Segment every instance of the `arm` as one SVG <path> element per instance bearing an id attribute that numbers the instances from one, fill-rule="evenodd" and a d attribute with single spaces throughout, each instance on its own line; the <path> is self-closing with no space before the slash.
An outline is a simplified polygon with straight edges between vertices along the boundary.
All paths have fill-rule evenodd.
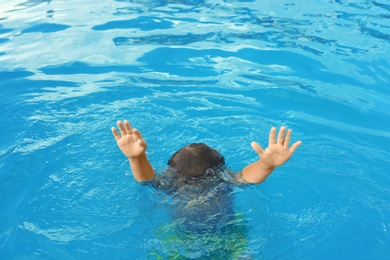
<path id="1" fill-rule="evenodd" d="M 292 130 L 288 130 L 285 136 L 286 127 L 281 127 L 276 139 L 276 128 L 272 127 L 270 131 L 269 138 L 269 142 L 268 146 L 264 151 L 258 143 L 254 142 L 251 143 L 251 147 L 255 150 L 261 159 L 247 166 L 243 169 L 241 174 L 243 179 L 247 182 L 257 184 L 262 182 L 272 173 L 275 168 L 284 164 L 293 154 L 296 149 L 300 146 L 302 142 L 300 141 L 295 142 L 291 147 L 288 148 L 291 137 Z"/>
<path id="2" fill-rule="evenodd" d="M 113 134 L 118 146 L 125 156 L 128 158 L 133 175 L 136 180 L 140 182 L 152 180 L 154 177 L 154 171 L 146 155 L 147 145 L 140 132 L 136 129 L 131 127 L 130 123 L 126 119 L 124 122 L 118 121 L 117 124 L 120 131 L 120 135 L 114 127 L 111 128 L 112 134 Z"/>

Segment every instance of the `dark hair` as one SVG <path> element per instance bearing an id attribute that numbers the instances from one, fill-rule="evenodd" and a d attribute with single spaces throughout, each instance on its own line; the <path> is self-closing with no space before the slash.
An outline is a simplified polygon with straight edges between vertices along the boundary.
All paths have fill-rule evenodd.
<path id="1" fill-rule="evenodd" d="M 168 160 L 168 165 L 176 170 L 181 176 L 185 177 L 194 178 L 198 178 L 207 175 L 210 171 L 210 169 L 216 173 L 220 170 L 220 168 L 225 166 L 225 161 L 222 155 L 217 151 L 211 148 L 203 143 L 193 143 L 183 147 L 173 154 L 173 156 Z"/>

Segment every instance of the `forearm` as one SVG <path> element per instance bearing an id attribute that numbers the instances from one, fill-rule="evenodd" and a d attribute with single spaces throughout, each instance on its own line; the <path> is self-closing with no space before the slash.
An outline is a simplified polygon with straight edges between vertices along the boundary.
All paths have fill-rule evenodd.
<path id="1" fill-rule="evenodd" d="M 262 182 L 272 173 L 275 168 L 275 167 L 262 163 L 260 159 L 254 163 L 247 166 L 242 170 L 242 176 L 245 181 L 249 183 L 252 183 L 257 184 Z"/>
<path id="2" fill-rule="evenodd" d="M 133 157 L 129 158 L 130 167 L 134 177 L 138 182 L 142 182 L 152 180 L 154 177 L 154 170 L 146 156 L 145 152 L 144 154 L 141 155 L 137 157 Z"/>

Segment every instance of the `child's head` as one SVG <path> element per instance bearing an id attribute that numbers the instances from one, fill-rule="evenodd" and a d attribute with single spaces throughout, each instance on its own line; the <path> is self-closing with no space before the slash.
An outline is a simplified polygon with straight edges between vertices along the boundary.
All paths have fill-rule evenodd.
<path id="1" fill-rule="evenodd" d="M 193 143 L 184 147 L 179 150 L 170 158 L 168 162 L 168 166 L 174 168 L 178 173 L 184 177 L 195 178 L 199 178 L 205 176 L 211 172 L 215 172 L 219 171 L 221 167 L 225 166 L 225 162 L 223 156 L 221 156 L 219 152 L 202 143 Z"/>

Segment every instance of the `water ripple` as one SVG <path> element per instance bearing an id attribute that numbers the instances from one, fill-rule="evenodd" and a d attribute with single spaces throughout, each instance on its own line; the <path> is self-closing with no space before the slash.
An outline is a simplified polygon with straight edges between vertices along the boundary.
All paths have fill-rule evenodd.
<path id="1" fill-rule="evenodd" d="M 70 26 L 62 24 L 44 23 L 40 24 L 38 24 L 23 30 L 21 33 L 33 33 L 37 32 L 44 33 L 49 33 L 58 32 L 70 28 Z"/>
<path id="2" fill-rule="evenodd" d="M 160 19 L 155 17 L 141 16 L 136 18 L 128 20 L 123 20 L 111 21 L 104 24 L 98 25 L 97 25 L 91 28 L 94 30 L 103 30 L 122 29 L 137 28 L 141 30 L 142 31 L 147 31 L 172 28 L 173 23 L 170 22 L 165 19 Z"/>
<path id="3" fill-rule="evenodd" d="M 389 189 L 388 164 L 390 139 L 389 84 L 389 4 L 385 1 L 312 1 L 308 4 L 284 1 L 236 0 L 217 1 L 179 0 L 105 0 L 97 4 L 92 1 L 70 1 L 18 0 L 2 3 L 0 18 L 0 89 L 1 130 L 0 141 L 1 217 L 0 250 L 10 254 L 10 259 L 34 255 L 40 258 L 131 258 L 148 259 L 152 250 L 165 256 L 161 246 L 183 245 L 183 241 L 168 242 L 171 228 L 178 224 L 171 220 L 172 199 L 133 182 L 127 159 L 118 150 L 109 129 L 117 119 L 129 119 L 143 134 L 148 143 L 148 156 L 156 170 L 164 170 L 171 154 L 183 145 L 193 142 L 204 142 L 221 151 L 231 168 L 238 171 L 259 158 L 249 145 L 252 140 L 266 145 L 270 127 L 284 125 L 294 129 L 294 140 L 303 139 L 303 144 L 289 162 L 275 171 L 266 183 L 236 192 L 235 210 L 243 215 L 243 222 L 232 221 L 232 226 L 241 225 L 247 231 L 242 238 L 255 258 L 335 258 L 381 258 L 389 249 Z M 196 238 L 185 256 L 202 256 L 214 243 L 203 244 Z M 235 242 L 236 237 L 226 234 L 225 239 Z M 229 224 L 224 220 L 217 224 L 224 226 Z"/>

